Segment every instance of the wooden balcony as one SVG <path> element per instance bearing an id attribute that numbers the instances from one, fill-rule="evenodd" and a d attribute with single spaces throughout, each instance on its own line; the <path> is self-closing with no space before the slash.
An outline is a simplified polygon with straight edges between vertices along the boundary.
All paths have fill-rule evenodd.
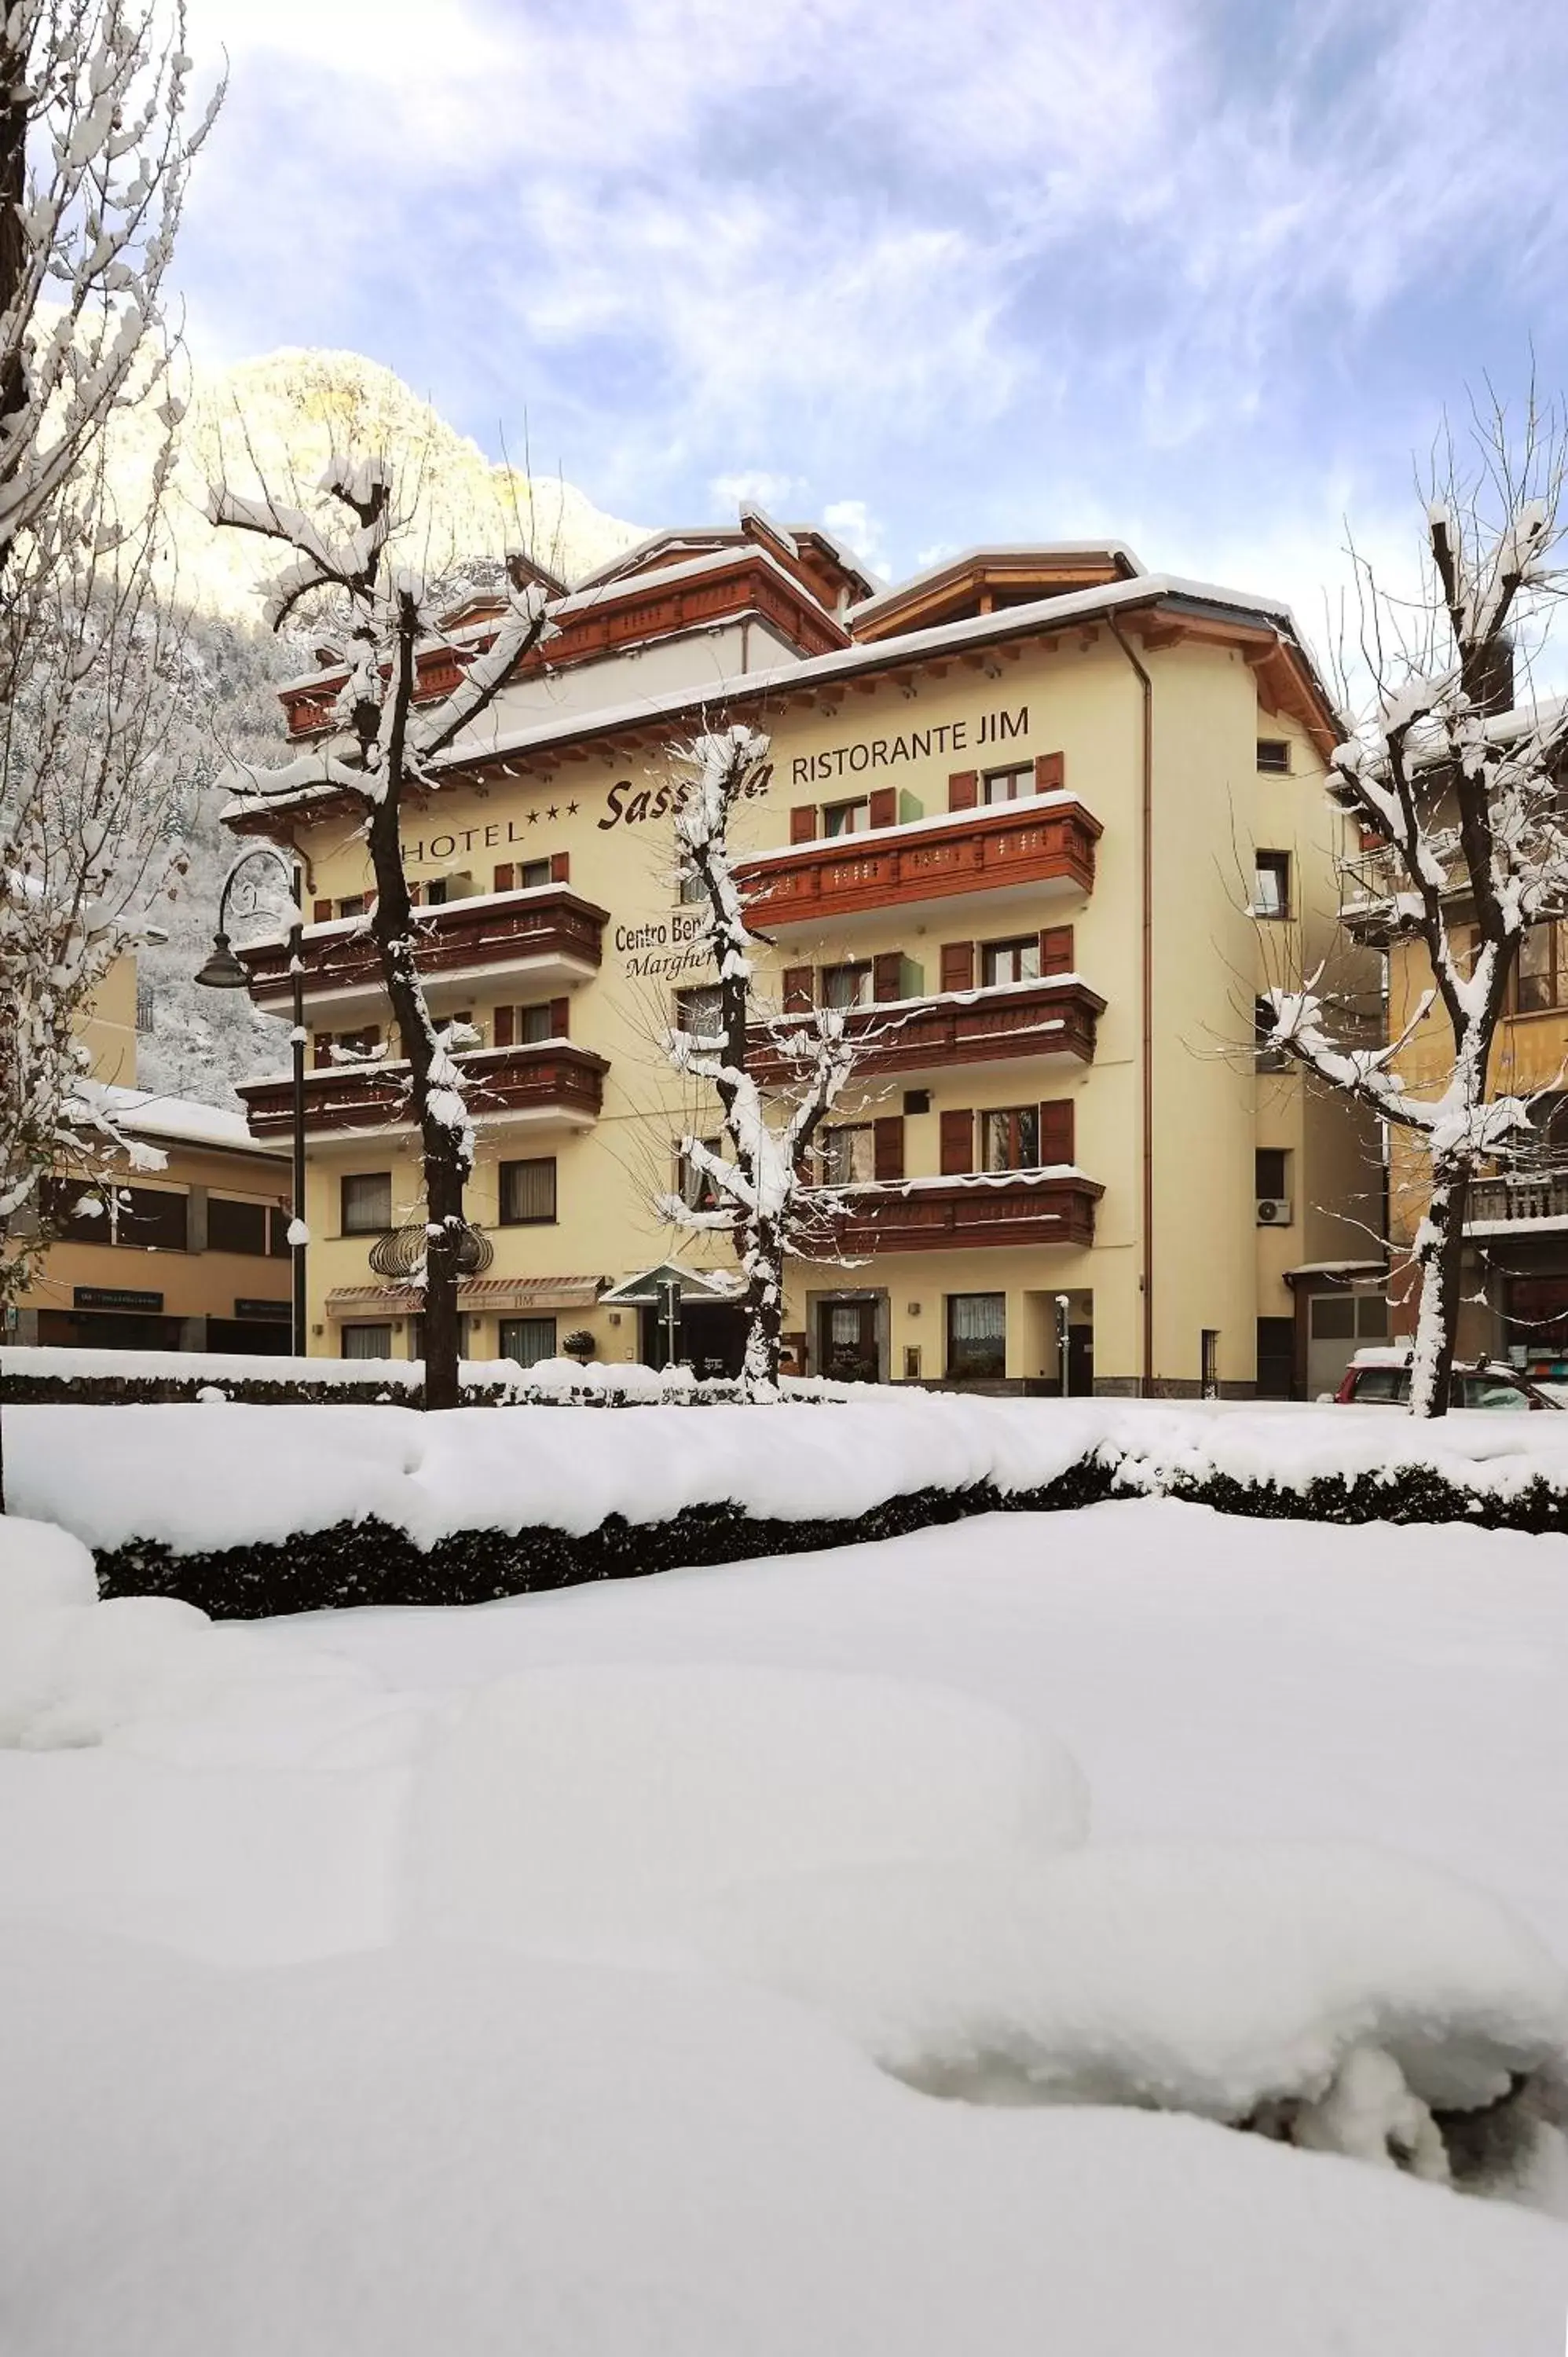
<path id="1" fill-rule="evenodd" d="M 506 894 L 483 895 L 415 911 L 419 969 L 435 1000 L 458 996 L 472 984 L 516 975 L 536 985 L 541 997 L 595 975 L 602 963 L 602 934 L 609 913 L 564 886 L 549 886 Z M 303 942 L 306 1002 L 329 1001 L 345 1014 L 379 1006 L 382 995 L 378 949 L 362 919 L 305 928 Z M 250 976 L 252 996 L 259 1008 L 286 1016 L 291 1003 L 287 942 L 268 940 L 235 952 Z"/>
<path id="2" fill-rule="evenodd" d="M 528 1121 L 573 1127 L 591 1126 L 601 1112 L 606 1058 L 564 1040 L 472 1051 L 456 1059 L 467 1079 L 469 1111 L 478 1126 Z M 405 1093 L 406 1062 L 392 1061 L 365 1066 L 336 1065 L 306 1073 L 306 1123 L 309 1135 L 383 1134 L 413 1128 Z M 285 1076 L 242 1083 L 239 1088 L 252 1135 L 260 1140 L 288 1136 L 293 1131 L 293 1082 Z"/>
<path id="3" fill-rule="evenodd" d="M 1095 1209 L 1104 1188 L 1075 1170 L 950 1177 L 836 1189 L 850 1210 L 849 1218 L 833 1232 L 839 1251 L 860 1258 L 897 1252 L 966 1249 L 980 1246 L 1089 1246 L 1094 1240 Z"/>
<path id="4" fill-rule="evenodd" d="M 870 1079 L 894 1073 L 939 1075 L 955 1068 L 1002 1060 L 1068 1060 L 1090 1064 L 1095 1055 L 1098 1017 L 1106 1002 L 1074 974 L 1029 983 L 855 1008 L 847 1014 L 846 1032 L 862 1046 L 855 1071 Z M 790 1068 L 765 1029 L 752 1032 L 751 1068 L 766 1085 L 783 1082 Z"/>
<path id="5" fill-rule="evenodd" d="M 822 926 L 836 919 L 976 893 L 1051 885 L 1086 894 L 1092 890 L 1100 823 L 1075 801 L 1052 799 L 1043 805 L 1006 805 L 791 847 L 748 859 L 737 871 L 752 917 L 770 931 L 789 926 Z"/>

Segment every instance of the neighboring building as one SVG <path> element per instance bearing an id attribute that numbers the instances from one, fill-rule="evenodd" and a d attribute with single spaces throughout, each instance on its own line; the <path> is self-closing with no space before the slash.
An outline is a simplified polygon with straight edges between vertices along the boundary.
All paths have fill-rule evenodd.
<path id="1" fill-rule="evenodd" d="M 1469 1195 L 1457 1340 L 1459 1355 L 1510 1359 L 1537 1376 L 1568 1381 L 1568 922 L 1547 920 L 1526 930 L 1491 1060 L 1491 1093 L 1533 1097 L 1541 1139 L 1539 1166 L 1477 1180 Z M 1389 952 L 1389 1036 L 1410 1035 L 1400 1055 L 1400 1071 L 1414 1093 L 1436 1095 L 1449 1084 L 1453 1066 L 1452 1033 L 1439 1011 L 1415 1020 L 1423 996 L 1432 988 L 1430 962 L 1420 939 L 1391 937 L 1370 909 L 1384 884 L 1379 854 L 1368 854 L 1365 900 L 1346 911 L 1351 927 Z M 1390 1236 L 1397 1256 L 1407 1259 L 1427 1196 L 1427 1163 L 1395 1128 L 1390 1139 Z M 1402 1332 L 1413 1332 L 1417 1288 L 1407 1282 L 1395 1304 L 1394 1325 Z M 1464 909 L 1456 907 L 1455 931 L 1462 937 Z"/>
<path id="2" fill-rule="evenodd" d="M 888 1380 L 1056 1383 L 1058 1297 L 1066 1297 L 1073 1390 L 1288 1394 L 1308 1383 L 1309 1301 L 1377 1270 L 1366 1239 L 1377 1143 L 1344 1102 L 1306 1094 L 1294 1071 L 1259 1070 L 1249 1043 L 1257 994 L 1333 950 L 1343 823 L 1323 794 L 1333 716 L 1283 608 L 1146 573 L 1120 545 L 979 550 L 878 594 L 827 535 L 745 516 L 740 530 L 660 534 L 553 606 L 560 631 L 447 761 L 451 789 L 404 815 L 405 866 L 429 917 L 423 963 L 436 1013 L 470 1018 L 484 1042 L 467 1060 L 480 1145 L 470 1203 L 489 1258 L 464 1286 L 467 1354 L 542 1357 L 584 1326 L 610 1360 L 660 1355 L 655 1275 L 674 1246 L 649 1204 L 671 1184 L 672 1138 L 688 1121 L 657 1039 L 677 996 L 712 983 L 671 869 L 671 745 L 722 717 L 771 735 L 771 782 L 748 809 L 746 871 L 784 1006 L 840 1003 L 885 1033 L 826 1135 L 822 1171 L 854 1204 L 842 1262 L 794 1267 L 786 1318 L 801 1367 Z M 352 813 L 319 787 L 271 805 L 236 804 L 229 822 L 298 851 L 307 909 L 312 1350 L 418 1355 L 417 1299 L 400 1281 L 422 1213 L 415 1142 L 391 1072 L 366 1077 L 332 1060 L 332 1046 L 386 1039 L 374 947 L 360 925 L 371 878 Z M 738 1313 L 725 1300 L 723 1248 L 682 1243 L 689 1295 L 682 1348 L 705 1364 L 734 1359 Z M 283 691 L 293 736 L 319 736 L 341 675 L 327 671 Z M 259 1138 L 287 1136 L 291 1090 L 283 1077 L 242 1089 Z M 243 951 L 259 1006 L 287 1005 L 283 948 Z M 456 649 L 484 644 L 495 610 L 475 603 L 451 624 Z M 430 694 L 455 683 L 459 660 L 443 644 L 422 665 Z M 1339 979 L 1376 1003 L 1377 961 L 1366 952 Z"/>
<path id="3" fill-rule="evenodd" d="M 137 989 L 134 959 L 127 955 L 112 971 L 81 1032 L 106 1108 L 123 1135 L 163 1152 L 165 1167 L 144 1175 L 115 1160 L 95 1176 L 60 1174 L 44 1181 L 51 1211 L 65 1223 L 32 1288 L 20 1297 L 7 1338 L 17 1342 L 68 1347 L 285 1352 L 290 1342 L 289 1169 L 286 1150 L 252 1138 L 242 1115 L 186 1100 L 148 1094 L 134 1089 Z"/>

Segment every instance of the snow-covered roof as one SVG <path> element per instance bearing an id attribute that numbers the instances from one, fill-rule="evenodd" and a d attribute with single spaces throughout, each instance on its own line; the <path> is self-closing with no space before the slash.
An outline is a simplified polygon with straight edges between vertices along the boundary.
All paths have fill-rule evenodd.
<path id="1" fill-rule="evenodd" d="M 1026 563 L 1033 559 L 1050 564 L 1066 559 L 1107 557 L 1124 565 L 1133 576 L 1146 577 L 1145 566 L 1128 544 L 1118 540 L 1075 540 L 1063 542 L 973 544 L 852 606 L 844 619 L 851 624 L 946 580 L 960 577 L 972 566 L 988 562 Z"/>
<path id="2" fill-rule="evenodd" d="M 148 1137 L 272 1157 L 284 1155 L 285 1147 L 258 1142 L 252 1135 L 243 1114 L 190 1100 L 132 1089 L 113 1083 L 83 1082 L 80 1092 L 102 1107 L 117 1126 Z"/>
<path id="3" fill-rule="evenodd" d="M 1240 618 L 1251 617 L 1283 630 L 1307 661 L 1289 604 L 1174 576 L 1148 575 L 865 643 L 743 674 L 714 684 L 703 700 L 706 705 L 756 703 L 775 693 L 815 687 L 971 644 L 1004 641 L 1070 621 L 1172 598 L 1182 598 Z M 432 766 L 461 768 L 497 756 L 532 751 L 585 735 L 639 726 L 688 710 L 693 700 L 690 685 L 594 712 L 576 711 L 496 735 L 483 746 L 453 747 Z"/>
<path id="4" fill-rule="evenodd" d="M 622 576 L 633 576 L 639 563 L 660 547 L 685 544 L 699 546 L 716 542 L 725 543 L 725 553 L 732 555 L 736 545 L 757 545 L 738 524 L 709 524 L 698 526 L 666 528 L 651 534 L 578 580 L 574 588 L 579 592 Z M 813 541 L 827 548 L 845 570 L 866 578 L 868 567 L 849 545 L 818 523 L 794 523 L 780 527 L 763 515 L 762 520 L 771 530 L 786 532 L 795 542 Z"/>

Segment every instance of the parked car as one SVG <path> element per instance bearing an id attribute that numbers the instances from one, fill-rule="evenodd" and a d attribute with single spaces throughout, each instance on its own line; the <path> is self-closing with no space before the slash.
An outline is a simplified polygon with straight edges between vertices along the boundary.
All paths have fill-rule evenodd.
<path id="1" fill-rule="evenodd" d="M 1478 1361 L 1455 1366 L 1451 1379 L 1450 1407 L 1497 1411 L 1562 1410 L 1568 1395 L 1555 1396 L 1503 1362 Z M 1408 1405 L 1411 1388 L 1411 1353 L 1408 1349 L 1366 1348 L 1354 1354 L 1334 1398 L 1340 1404 Z"/>

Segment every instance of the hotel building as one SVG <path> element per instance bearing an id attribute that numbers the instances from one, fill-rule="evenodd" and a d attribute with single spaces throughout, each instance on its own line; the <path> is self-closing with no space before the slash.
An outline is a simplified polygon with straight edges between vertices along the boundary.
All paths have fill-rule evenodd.
<path id="1" fill-rule="evenodd" d="M 404 815 L 404 862 L 422 909 L 422 963 L 435 1014 L 470 1021 L 481 1042 L 465 1057 L 479 1143 L 469 1207 L 479 1233 L 463 1295 L 467 1355 L 540 1358 L 585 1328 L 606 1360 L 660 1357 L 654 1278 L 672 1260 L 682 1273 L 682 1352 L 715 1368 L 737 1353 L 727 1244 L 671 1231 L 650 1206 L 677 1181 L 672 1144 L 684 1126 L 717 1132 L 716 1109 L 686 1106 L 658 1041 L 675 1007 L 714 982 L 672 866 L 673 747 L 704 726 L 740 720 L 769 736 L 771 766 L 737 830 L 768 992 L 786 1014 L 841 1005 L 868 1049 L 825 1136 L 819 1177 L 847 1193 L 851 1218 L 832 1259 L 791 1266 L 786 1325 L 798 1368 L 874 1379 L 1056 1386 L 1065 1353 L 1073 1391 L 1286 1394 L 1329 1383 L 1382 1301 L 1367 1201 L 1377 1146 L 1354 1112 L 1251 1052 L 1257 995 L 1334 950 L 1345 823 L 1323 791 L 1333 716 L 1285 609 L 1267 600 L 1150 574 L 1120 544 L 972 550 L 894 589 L 876 589 L 828 534 L 745 514 L 738 529 L 662 533 L 570 591 L 551 583 L 557 630 L 446 759 L 446 783 Z M 311 1350 L 339 1355 L 417 1355 L 419 1169 L 364 914 L 371 882 L 354 811 L 327 785 L 227 813 L 236 833 L 268 834 L 300 861 L 306 926 Z M 454 615 L 421 662 L 421 693 L 445 694 L 495 626 L 482 600 Z M 329 664 L 282 691 L 291 737 L 319 739 L 343 673 Z M 1311 1306 L 1365 1279 L 1372 1307 L 1342 1346 L 1315 1333 Z M 291 1087 L 277 1076 L 242 1088 L 258 1141 L 287 1137 Z M 242 949 L 257 1004 L 284 1011 L 289 981 L 281 942 Z M 1335 969 L 1346 996 L 1377 1002 L 1376 954 L 1351 951 Z M 385 1047 L 384 1070 L 345 1067 L 334 1047 Z"/>

